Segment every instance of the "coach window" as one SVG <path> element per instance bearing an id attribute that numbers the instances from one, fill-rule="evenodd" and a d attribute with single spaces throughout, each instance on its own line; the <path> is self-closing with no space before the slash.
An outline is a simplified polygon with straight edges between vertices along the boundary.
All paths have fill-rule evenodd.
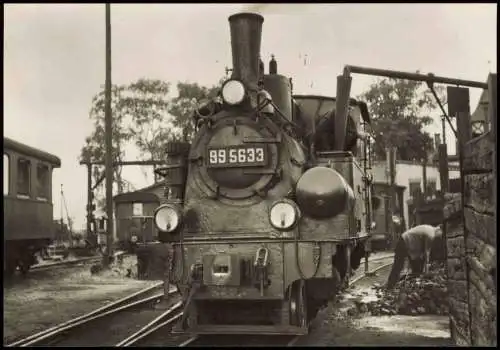
<path id="1" fill-rule="evenodd" d="M 133 203 L 133 216 L 143 216 L 143 203 Z"/>
<path id="2" fill-rule="evenodd" d="M 38 187 L 37 192 L 37 198 L 42 199 L 48 199 L 49 197 L 49 168 L 47 165 L 43 164 L 38 164 L 37 167 L 37 183 Z"/>
<path id="3" fill-rule="evenodd" d="M 6 154 L 4 154 L 3 156 L 4 168 L 3 166 L 4 170 L 3 169 L 4 176 L 3 191 L 4 195 L 8 195 L 9 193 L 9 177 L 10 179 L 9 172 L 9 168 L 10 170 L 9 163 L 9 156 Z"/>
<path id="4" fill-rule="evenodd" d="M 29 160 L 24 159 L 20 158 L 17 165 L 18 166 L 17 173 L 17 194 L 24 196 L 29 196 L 31 188 L 30 187 L 30 182 L 31 164 Z"/>

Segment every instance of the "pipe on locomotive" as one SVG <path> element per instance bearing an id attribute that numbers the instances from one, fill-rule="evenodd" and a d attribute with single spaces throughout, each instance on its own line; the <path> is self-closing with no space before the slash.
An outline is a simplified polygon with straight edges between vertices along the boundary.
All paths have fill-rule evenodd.
<path id="1" fill-rule="evenodd" d="M 262 30 L 262 26 L 264 18 L 256 13 L 239 13 L 229 16 L 231 41 L 233 65 L 232 78 L 242 80 L 250 89 L 257 90 L 260 73 L 260 54 Z"/>

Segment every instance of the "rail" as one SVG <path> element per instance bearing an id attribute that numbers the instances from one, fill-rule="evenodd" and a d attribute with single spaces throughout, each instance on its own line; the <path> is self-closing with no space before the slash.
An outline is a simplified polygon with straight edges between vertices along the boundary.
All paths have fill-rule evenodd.
<path id="1" fill-rule="evenodd" d="M 119 300 L 104 306 L 91 312 L 24 338 L 8 345 L 9 347 L 18 346 L 22 347 L 38 345 L 42 345 L 51 339 L 68 331 L 102 318 L 131 308 L 153 302 L 160 299 L 164 296 L 163 292 L 140 298 L 152 292 L 158 288 L 163 287 L 163 282 L 159 282 L 149 287 L 132 294 Z M 151 334 L 164 327 L 174 325 L 183 315 L 182 309 L 183 301 L 178 301 L 153 320 L 144 326 L 139 330 L 118 343 L 116 347 L 125 347 L 134 345 Z M 395 254 L 388 254 L 379 257 L 375 257 L 369 260 L 371 263 L 382 260 L 392 258 Z M 178 345 L 182 347 L 186 346 L 199 339 L 199 336 L 194 336 Z M 287 339 L 286 346 L 293 346 L 302 336 L 294 336 L 290 339 Z M 371 274 L 363 274 L 350 281 L 349 286 L 353 285 Z M 372 273 L 391 265 L 392 262 L 378 267 L 369 272 Z M 174 289 L 169 292 L 169 295 L 176 293 L 178 289 Z"/>
<path id="2" fill-rule="evenodd" d="M 39 271 L 46 270 L 57 267 L 64 267 L 68 266 L 77 265 L 81 263 L 90 262 L 98 262 L 102 260 L 102 257 L 85 257 L 87 258 L 83 258 L 74 260 L 70 260 L 39 265 L 35 265 L 31 267 L 31 271 Z"/>
<path id="3" fill-rule="evenodd" d="M 163 286 L 162 281 L 151 286 L 102 307 L 91 312 L 75 318 L 19 340 L 6 346 L 9 347 L 22 347 L 38 345 L 68 331 L 89 323 L 93 321 L 118 312 L 140 305 L 158 300 L 164 296 L 164 292 L 137 300 L 134 300 L 153 291 Z M 170 293 L 174 293 L 177 291 L 173 289 Z"/>

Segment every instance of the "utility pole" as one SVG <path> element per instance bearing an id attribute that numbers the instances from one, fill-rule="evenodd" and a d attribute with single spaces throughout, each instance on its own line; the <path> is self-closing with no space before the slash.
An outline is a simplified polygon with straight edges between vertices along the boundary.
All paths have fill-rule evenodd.
<path id="1" fill-rule="evenodd" d="M 64 236 L 64 231 L 63 212 L 63 184 L 61 184 L 61 190 L 60 207 L 61 205 L 60 212 L 60 225 L 61 229 L 60 236 L 56 238 L 58 240 L 63 238 Z"/>
<path id="2" fill-rule="evenodd" d="M 445 144 L 446 146 L 446 120 L 444 114 L 441 118 L 442 130 L 442 144 Z"/>
<path id="3" fill-rule="evenodd" d="M 390 223 L 389 226 L 390 237 L 392 238 L 392 244 L 394 245 L 396 241 L 394 226 L 393 220 L 392 220 L 396 206 L 396 192 L 395 187 L 396 165 L 396 156 L 397 148 L 391 145 L 388 150 L 387 158 L 389 164 L 388 169 L 389 167 L 389 199 L 390 203 L 389 218 L 388 222 Z"/>
<path id="4" fill-rule="evenodd" d="M 92 236 L 93 208 L 93 201 L 92 180 L 92 166 L 89 159 L 88 159 L 87 168 L 88 185 L 87 188 L 88 188 L 87 193 L 87 224 L 86 222 L 87 230 L 87 239 L 91 241 Z"/>
<path id="5" fill-rule="evenodd" d="M 428 194 L 427 191 L 427 148 L 425 144 L 423 146 L 424 156 L 422 160 L 422 170 L 423 186 L 424 202 L 426 199 Z"/>
<path id="6" fill-rule="evenodd" d="M 111 98 L 111 31 L 110 8 L 110 3 L 105 3 L 105 33 L 106 37 L 105 44 L 106 48 L 105 52 L 106 66 L 105 91 L 105 144 L 106 148 L 105 156 L 106 193 L 106 201 L 107 225 L 107 245 L 103 259 L 103 266 L 109 266 L 112 246 L 113 230 L 113 206 L 112 197 L 113 175 L 112 141 L 112 121 Z"/>

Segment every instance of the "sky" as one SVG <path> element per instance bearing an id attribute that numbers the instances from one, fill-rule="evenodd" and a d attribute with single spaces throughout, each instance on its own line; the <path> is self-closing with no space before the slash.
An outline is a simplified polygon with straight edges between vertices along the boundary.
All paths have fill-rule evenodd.
<path id="1" fill-rule="evenodd" d="M 231 67 L 231 55 L 228 16 L 241 11 L 257 12 L 264 16 L 261 56 L 266 65 L 272 53 L 277 57 L 279 73 L 292 77 L 295 94 L 336 95 L 336 78 L 346 64 L 425 73 L 470 80 L 485 81 L 489 72 L 497 72 L 496 4 L 463 4 L 115 4 L 111 5 L 112 43 L 112 84 L 126 84 L 141 78 L 153 78 L 170 82 L 187 81 L 212 86 L 223 76 L 225 67 Z M 60 218 L 60 191 L 62 183 L 69 213 L 78 229 L 84 225 L 86 200 L 86 169 L 77 162 L 85 138 L 93 131 L 89 113 L 92 98 L 105 82 L 105 8 L 103 4 L 8 4 L 4 9 L 4 136 L 57 155 L 62 159 L 62 167 L 54 171 L 53 186 L 54 218 Z M 151 181 L 139 167 L 125 167 L 124 176 L 138 188 L 149 185 Z M 355 74 L 350 95 L 355 96 L 366 90 L 375 78 Z M 478 89 L 471 89 L 471 109 L 475 109 L 480 93 Z M 435 123 L 427 131 L 440 133 L 439 112 Z M 132 161 L 138 154 L 130 148 L 125 158 Z M 448 129 L 447 138 L 452 140 L 453 134 Z M 452 144 L 448 152 L 455 152 Z"/>

